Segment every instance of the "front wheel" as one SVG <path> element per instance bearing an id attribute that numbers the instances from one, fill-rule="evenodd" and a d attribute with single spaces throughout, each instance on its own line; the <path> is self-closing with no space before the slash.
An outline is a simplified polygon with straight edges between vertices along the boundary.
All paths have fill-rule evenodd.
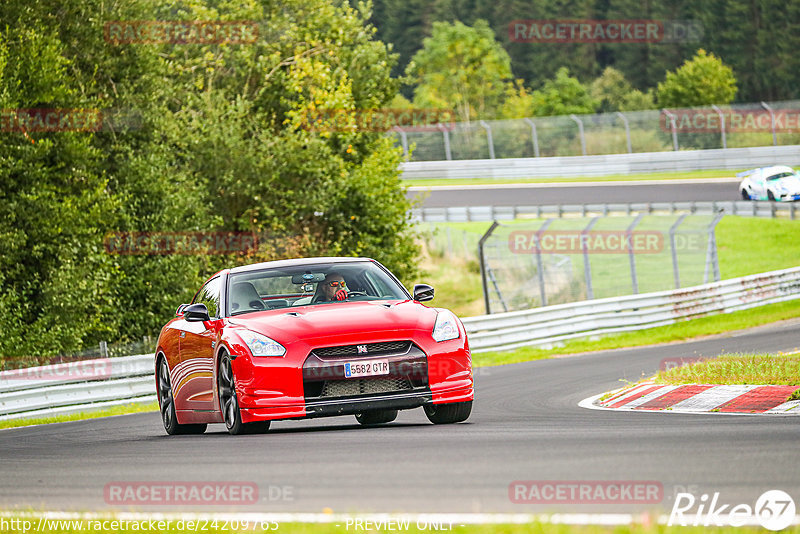
<path id="1" fill-rule="evenodd" d="M 359 424 L 366 426 L 368 426 L 388 423 L 395 420 L 398 414 L 398 410 L 385 409 L 387 410 L 373 410 L 360 413 L 355 416 Z"/>
<path id="2" fill-rule="evenodd" d="M 465 421 L 470 415 L 473 401 L 466 401 L 457 403 L 439 404 L 425 405 L 424 410 L 426 415 L 431 422 L 435 424 L 451 424 Z"/>
<path id="3" fill-rule="evenodd" d="M 775 197 L 772 191 L 768 191 L 768 200 L 773 201 L 775 201 Z"/>
<path id="4" fill-rule="evenodd" d="M 747 201 L 751 200 L 751 198 L 748 192 L 744 189 L 741 190 L 741 195 L 742 199 Z"/>
<path id="5" fill-rule="evenodd" d="M 226 353 L 220 357 L 218 379 L 218 395 L 223 418 L 229 433 L 233 435 L 245 434 L 262 433 L 267 432 L 270 426 L 270 421 L 262 421 L 247 423 L 242 422 L 236 391 L 234 374 L 233 373 L 230 356 Z"/>
<path id="6" fill-rule="evenodd" d="M 177 421 L 174 399 L 169 376 L 169 370 L 166 358 L 162 357 L 159 362 L 157 375 L 158 395 L 160 409 L 162 421 L 167 434 L 171 435 L 190 434 L 201 434 L 205 432 L 207 424 L 179 424 Z"/>

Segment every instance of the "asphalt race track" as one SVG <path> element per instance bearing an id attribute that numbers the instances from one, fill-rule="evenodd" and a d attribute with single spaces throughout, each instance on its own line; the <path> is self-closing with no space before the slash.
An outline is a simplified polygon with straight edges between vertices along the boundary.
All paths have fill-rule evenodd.
<path id="1" fill-rule="evenodd" d="M 468 423 L 446 426 L 429 425 L 421 410 L 403 412 L 395 423 L 376 428 L 359 428 L 352 416 L 275 424 L 267 435 L 229 437 L 222 425 L 212 425 L 204 436 L 166 437 L 157 413 L 144 414 L 0 431 L 0 507 L 46 510 L 105 510 L 104 487 L 108 483 L 142 481 L 247 481 L 259 485 L 260 502 L 254 506 L 189 508 L 196 511 L 315 512 L 435 512 L 634 511 L 635 506 L 574 504 L 562 507 L 513 504 L 508 497 L 509 484 L 515 480 L 608 481 L 657 481 L 664 485 L 663 508 L 668 514 L 676 487 L 691 487 L 694 492 L 721 492 L 721 502 L 751 504 L 766 489 L 781 489 L 792 495 L 800 495 L 799 417 L 612 412 L 579 408 L 578 401 L 655 371 L 664 357 L 715 355 L 723 351 L 788 350 L 800 347 L 799 319 L 771 326 L 687 343 L 615 351 L 476 370 L 476 406 Z M 136 508 L 165 511 L 163 505 Z"/>
<path id="2" fill-rule="evenodd" d="M 633 182 L 550 183 L 494 185 L 418 187 L 410 188 L 408 196 L 412 198 L 423 198 L 423 207 L 543 205 L 568 204 L 712 201 L 741 200 L 738 189 L 739 180 L 697 180 Z"/>

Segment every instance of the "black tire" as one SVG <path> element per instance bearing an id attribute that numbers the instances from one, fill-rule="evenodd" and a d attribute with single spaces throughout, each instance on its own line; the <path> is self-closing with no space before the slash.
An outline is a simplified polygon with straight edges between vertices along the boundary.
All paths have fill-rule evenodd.
<path id="1" fill-rule="evenodd" d="M 768 191 L 768 200 L 773 201 L 775 201 L 775 198 L 772 192 L 770 191 Z"/>
<path id="2" fill-rule="evenodd" d="M 426 415 L 431 422 L 435 424 L 449 424 L 463 422 L 470 416 L 473 401 L 468 401 L 456 403 L 424 405 L 424 410 Z"/>
<path id="3" fill-rule="evenodd" d="M 157 375 L 157 391 L 162 421 L 167 434 L 172 435 L 201 434 L 205 432 L 207 424 L 178 424 L 177 419 L 174 401 L 166 358 L 162 356 L 159 360 Z"/>
<path id="4" fill-rule="evenodd" d="M 270 425 L 270 421 L 263 421 L 247 423 L 242 422 L 235 385 L 235 379 L 231 364 L 231 358 L 227 353 L 223 353 L 220 358 L 219 362 L 218 385 L 218 394 L 220 403 L 220 407 L 223 418 L 229 433 L 233 435 L 263 433 L 268 432 Z"/>
<path id="5" fill-rule="evenodd" d="M 384 409 L 386 410 L 373 410 L 360 413 L 355 415 L 356 419 L 361 425 L 368 426 L 388 423 L 393 421 L 397 418 L 398 410 Z"/>
<path id="6" fill-rule="evenodd" d="M 741 192 L 742 199 L 747 201 L 751 200 L 751 198 L 748 192 L 744 189 L 742 189 Z"/>

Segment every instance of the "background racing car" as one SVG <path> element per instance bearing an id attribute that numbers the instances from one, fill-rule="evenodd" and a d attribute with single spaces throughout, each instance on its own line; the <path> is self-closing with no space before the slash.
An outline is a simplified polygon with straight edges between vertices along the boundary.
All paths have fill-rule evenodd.
<path id="1" fill-rule="evenodd" d="M 800 175 L 789 166 L 769 166 L 738 173 L 736 177 L 743 178 L 739 188 L 742 199 L 749 200 L 794 201 L 800 200 Z"/>

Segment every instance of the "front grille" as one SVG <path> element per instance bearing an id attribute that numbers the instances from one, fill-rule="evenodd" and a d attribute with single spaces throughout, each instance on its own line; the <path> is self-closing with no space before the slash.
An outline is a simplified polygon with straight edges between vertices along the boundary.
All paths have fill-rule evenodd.
<path id="1" fill-rule="evenodd" d="M 371 356 L 380 354 L 397 353 L 406 353 L 412 343 L 406 340 L 404 341 L 396 341 L 373 343 L 369 343 L 361 345 L 349 345 L 328 347 L 316 348 L 311 352 L 320 357 L 345 356 L 350 355 Z M 357 350 L 359 346 L 366 347 L 366 352 Z"/>
<path id="2" fill-rule="evenodd" d="M 408 390 L 412 389 L 411 383 L 406 378 L 389 378 L 385 379 L 360 379 L 338 380 L 331 380 L 324 383 L 320 397 L 340 397 L 360 395 L 365 394 L 388 393 Z"/>

